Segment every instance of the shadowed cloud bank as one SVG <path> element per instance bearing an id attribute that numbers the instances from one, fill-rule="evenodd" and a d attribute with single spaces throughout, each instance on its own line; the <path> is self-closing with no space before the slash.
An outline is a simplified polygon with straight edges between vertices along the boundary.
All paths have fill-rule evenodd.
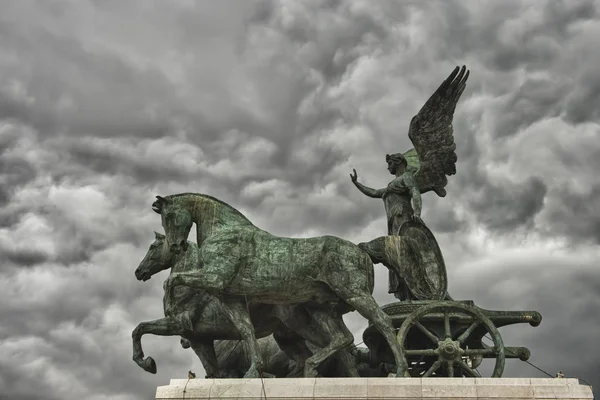
<path id="1" fill-rule="evenodd" d="M 600 240 L 600 71 L 600 53 L 592 51 L 600 33 L 597 1 L 492 2 L 464 1 L 321 1 L 119 2 L 77 1 L 39 2 L 23 0 L 3 3 L 0 18 L 0 244 L 0 395 L 12 399 L 148 399 L 157 387 L 192 370 L 203 377 L 202 367 L 192 351 L 181 349 L 178 338 L 144 337 L 144 349 L 158 362 L 158 375 L 147 374 L 131 361 L 131 332 L 137 322 L 162 317 L 162 274 L 143 284 L 132 276 L 161 223 L 150 207 L 155 196 L 190 191 L 210 194 L 235 206 L 258 226 L 278 235 L 300 237 L 333 234 L 356 242 L 370 240 L 386 232 L 383 205 L 356 192 L 347 175 L 356 167 L 361 183 L 380 188 L 389 182 L 384 155 L 412 147 L 407 135 L 409 121 L 455 66 L 466 64 L 472 73 L 455 113 L 454 127 L 458 158 L 457 175 L 451 177 L 446 198 L 424 195 L 423 218 L 437 236 L 448 266 L 450 292 L 454 298 L 471 299 L 485 309 L 541 311 L 544 319 L 539 328 L 520 326 L 502 330 L 506 344 L 531 348 L 533 363 L 553 374 L 559 370 L 600 387 L 600 354 L 594 340 L 600 327 L 600 275 L 597 264 Z M 382 305 L 394 300 L 387 292 L 387 270 L 378 265 L 375 296 Z M 509 360 L 506 376 L 542 376 L 540 372 L 525 364 Z M 359 343 L 366 322 L 354 312 L 345 318 Z"/>

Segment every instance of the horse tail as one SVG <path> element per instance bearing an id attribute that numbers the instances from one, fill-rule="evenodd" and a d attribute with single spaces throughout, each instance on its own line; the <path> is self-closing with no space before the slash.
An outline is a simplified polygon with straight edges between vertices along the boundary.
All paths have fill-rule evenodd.
<path id="1" fill-rule="evenodd" d="M 389 270 L 393 272 L 398 276 L 404 276 L 401 272 L 402 264 L 401 266 L 402 260 L 408 260 L 410 251 L 409 244 L 404 237 L 392 235 L 378 237 L 371 241 L 358 244 L 359 248 L 366 252 L 369 256 L 373 264 L 381 263 Z"/>
<path id="2" fill-rule="evenodd" d="M 373 264 L 383 263 L 387 265 L 387 258 L 384 250 L 385 248 L 385 237 L 381 237 L 366 243 L 359 243 L 358 247 L 365 252 L 368 257 L 365 261 L 371 261 L 365 263 L 366 267 L 367 268 L 371 269 L 367 271 L 368 283 L 371 293 L 374 289 L 375 280 L 374 273 L 374 269 Z"/>
<path id="3" fill-rule="evenodd" d="M 383 236 L 368 242 L 359 243 L 358 246 L 360 249 L 367 253 L 373 263 L 376 264 L 381 263 L 386 264 L 387 258 L 385 250 L 385 236 Z"/>

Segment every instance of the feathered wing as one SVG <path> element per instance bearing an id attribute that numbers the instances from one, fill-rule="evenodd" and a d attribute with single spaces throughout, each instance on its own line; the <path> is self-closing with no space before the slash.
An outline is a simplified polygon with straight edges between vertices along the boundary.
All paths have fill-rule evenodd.
<path id="1" fill-rule="evenodd" d="M 469 72 L 464 65 L 462 68 L 457 67 L 440 86 L 411 121 L 408 135 L 415 148 L 404 153 L 410 168 L 416 170 L 415 179 L 422 193 L 434 190 L 441 198 L 446 195 L 447 176 L 455 174 L 457 157 L 455 151 L 456 146 L 454 142 L 452 123 L 455 109 L 458 101 L 466 86 L 466 82 L 469 76 Z"/>

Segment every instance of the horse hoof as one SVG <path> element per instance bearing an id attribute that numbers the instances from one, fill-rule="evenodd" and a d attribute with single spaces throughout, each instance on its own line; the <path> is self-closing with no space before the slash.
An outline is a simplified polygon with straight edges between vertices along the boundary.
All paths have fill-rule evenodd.
<path id="1" fill-rule="evenodd" d="M 304 376 L 303 369 L 301 368 L 297 368 L 293 370 L 285 377 L 288 378 L 300 378 Z"/>
<path id="2" fill-rule="evenodd" d="M 409 372 L 407 371 L 404 372 L 398 371 L 395 376 L 397 378 L 401 378 L 405 377 L 410 378 L 411 376 Z"/>
<path id="3" fill-rule="evenodd" d="M 213 379 L 221 379 L 236 378 L 240 378 L 241 374 L 237 373 L 234 371 L 230 371 L 222 370 L 213 375 Z"/>
<path id="4" fill-rule="evenodd" d="M 307 368 L 309 369 L 305 369 L 304 373 L 304 377 L 307 378 L 314 378 L 318 376 L 318 374 L 317 370 L 312 368 Z"/>
<path id="5" fill-rule="evenodd" d="M 152 374 L 156 374 L 157 372 L 157 367 L 155 362 L 152 357 L 148 357 L 148 358 L 144 360 L 144 362 L 143 369 L 148 372 Z"/>
<path id="6" fill-rule="evenodd" d="M 244 378 L 260 378 L 260 374 L 259 373 L 256 369 L 252 368 L 253 369 L 248 370 L 246 374 L 245 373 Z"/>

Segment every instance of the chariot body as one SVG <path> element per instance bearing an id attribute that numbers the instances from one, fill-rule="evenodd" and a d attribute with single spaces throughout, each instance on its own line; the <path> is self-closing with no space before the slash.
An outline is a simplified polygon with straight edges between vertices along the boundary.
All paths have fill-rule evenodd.
<path id="1" fill-rule="evenodd" d="M 502 326 L 528 322 L 532 326 L 538 326 L 543 318 L 537 311 L 493 311 L 477 307 L 472 300 L 454 301 L 447 292 L 447 272 L 441 252 L 435 238 L 422 222 L 406 221 L 398 231 L 399 235 L 388 235 L 360 245 L 370 254 L 373 261 L 385 264 L 390 270 L 390 275 L 396 275 L 396 279 L 391 280 L 390 291 L 403 301 L 381 306 L 382 310 L 391 318 L 409 373 L 413 377 L 481 377 L 479 369 L 484 359 L 493 359 L 494 363 L 489 374 L 493 377 L 502 377 L 506 358 L 516 358 L 527 362 L 531 352 L 525 347 L 506 347 L 498 330 Z M 369 350 L 369 365 L 376 375 L 385 376 L 395 368 L 393 356 L 385 340 L 372 324 L 363 332 L 363 340 Z"/>
<path id="2" fill-rule="evenodd" d="M 490 377 L 502 377 L 506 358 L 516 358 L 527 362 L 531 353 L 526 347 L 513 347 L 505 346 L 498 328 L 512 324 L 527 323 L 534 327 L 540 324 L 542 317 L 537 311 L 495 311 L 479 308 L 471 301 L 450 301 L 425 300 L 392 303 L 381 307 L 391 318 L 394 326 L 397 330 L 397 339 L 402 347 L 407 363 L 409 372 L 412 377 L 482 377 L 478 369 L 484 359 L 494 359 Z M 363 334 L 363 340 L 369 349 L 370 362 L 371 366 L 385 366 L 380 368 L 382 376 L 386 376 L 389 369 L 386 365 L 392 366 L 394 361 L 387 345 L 379 332 L 370 324 Z"/>

